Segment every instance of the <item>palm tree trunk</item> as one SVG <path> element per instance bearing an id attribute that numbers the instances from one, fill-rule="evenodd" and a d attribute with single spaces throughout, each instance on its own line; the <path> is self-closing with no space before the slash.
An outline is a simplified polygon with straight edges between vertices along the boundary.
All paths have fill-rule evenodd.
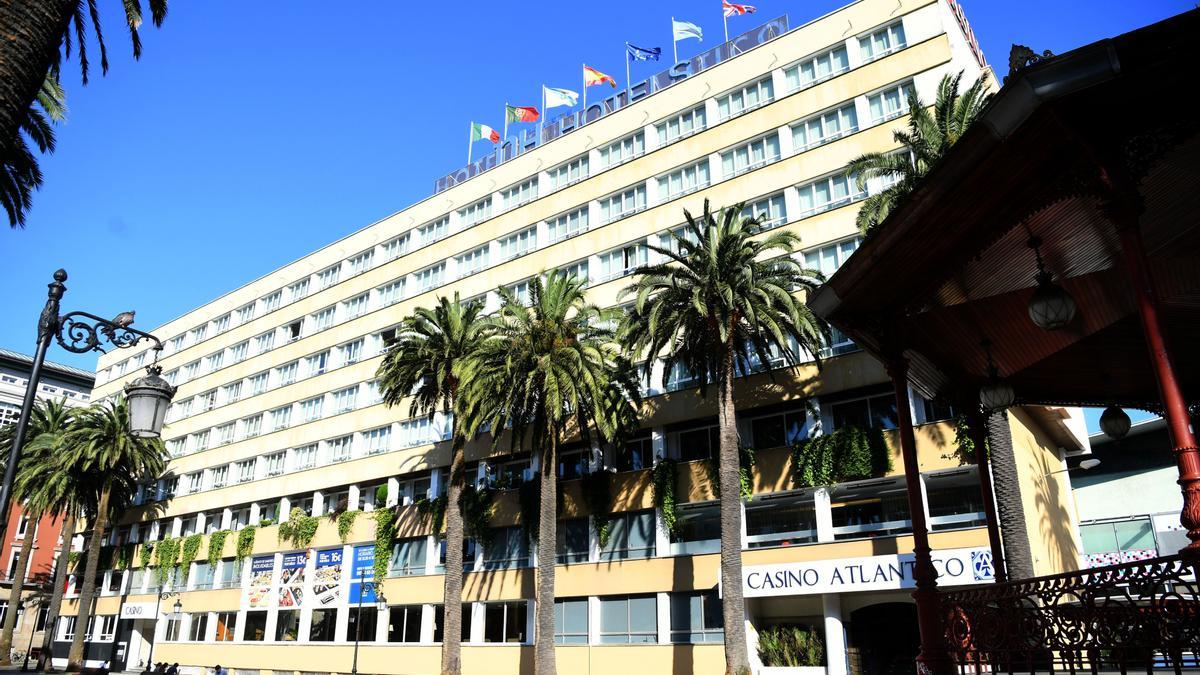
<path id="1" fill-rule="evenodd" d="M 554 675 L 556 671 L 555 624 L 554 609 L 555 583 L 557 507 L 557 429 L 552 427 L 548 430 L 549 438 L 549 447 L 542 457 L 541 476 L 539 491 L 539 519 L 537 545 L 538 569 L 535 608 L 535 674 L 540 675 Z"/>
<path id="2" fill-rule="evenodd" d="M 746 675 L 750 673 L 745 625 L 745 610 L 742 586 L 741 535 L 741 494 L 738 437 L 735 406 L 733 399 L 733 350 L 728 348 L 722 359 L 718 399 L 719 453 L 718 475 L 721 495 L 720 500 L 722 606 L 727 675 Z"/>
<path id="3" fill-rule="evenodd" d="M 63 525 L 60 540 L 60 552 L 55 565 L 54 585 L 48 610 L 44 631 L 41 654 L 39 656 L 37 671 L 44 671 L 50 663 L 54 632 L 60 610 L 65 589 L 71 544 L 73 538 L 76 521 L 76 515 L 74 509 L 68 509 Z"/>
<path id="4" fill-rule="evenodd" d="M 76 4 L 75 0 L 27 0 L 19 2 L 4 2 L 0 9 L 0 161 L 7 161 L 10 156 L 20 123 L 34 99 L 59 48 Z"/>
<path id="5" fill-rule="evenodd" d="M 24 589 L 24 583 L 31 553 L 37 522 L 31 514 L 27 514 L 28 518 L 24 535 L 22 539 L 21 548 L 16 561 L 16 568 L 13 572 L 12 583 L 8 604 L 10 610 L 6 614 L 2 634 L 0 634 L 0 666 L 11 665 L 10 657 L 17 614 L 14 609 L 20 606 Z"/>
<path id="6" fill-rule="evenodd" d="M 456 429 L 452 440 L 450 477 L 447 494 L 447 502 L 444 516 L 446 544 L 446 559 L 444 585 L 444 621 L 441 671 L 443 675 L 458 675 L 461 671 L 462 584 L 464 572 L 463 553 L 464 525 L 462 519 L 460 503 L 465 476 L 464 455 L 465 438 Z"/>
<path id="7" fill-rule="evenodd" d="M 101 544 L 108 520 L 108 512 L 111 490 L 106 487 L 101 493 L 88 549 L 85 569 L 78 602 L 78 610 L 73 641 L 68 656 L 67 670 L 74 672 L 82 670 L 84 658 L 84 642 L 87 635 L 87 624 L 91 617 L 92 605 L 96 588 L 95 582 L 101 549 Z"/>
<path id="8" fill-rule="evenodd" d="M 1017 466 L 1006 412 L 995 412 L 988 414 L 987 425 L 993 475 L 993 484 L 1009 581 L 1032 578 L 1034 575 L 1032 556 L 1026 524 Z"/>

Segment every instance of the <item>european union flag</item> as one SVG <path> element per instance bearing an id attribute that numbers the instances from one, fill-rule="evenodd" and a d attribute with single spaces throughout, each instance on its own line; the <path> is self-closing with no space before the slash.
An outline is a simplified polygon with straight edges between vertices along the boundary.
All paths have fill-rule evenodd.
<path id="1" fill-rule="evenodd" d="M 650 49 L 641 48 L 626 42 L 628 55 L 630 61 L 646 61 L 653 60 L 658 61 L 661 55 L 662 49 L 658 47 Z"/>

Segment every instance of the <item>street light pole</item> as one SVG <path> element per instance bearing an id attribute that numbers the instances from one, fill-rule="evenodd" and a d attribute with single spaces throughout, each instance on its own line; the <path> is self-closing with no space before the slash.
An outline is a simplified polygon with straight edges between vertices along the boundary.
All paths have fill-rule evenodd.
<path id="1" fill-rule="evenodd" d="M 144 340 L 152 340 L 154 361 L 146 367 L 148 375 L 125 386 L 130 402 L 131 429 L 135 435 L 158 438 L 165 416 L 166 406 L 175 393 L 175 388 L 160 377 L 161 369 L 156 362 L 163 348 L 162 342 L 153 335 L 130 327 L 134 320 L 134 312 L 123 312 L 110 320 L 84 312 L 73 312 L 59 316 L 60 302 L 67 289 L 63 282 L 67 279 L 67 271 L 60 269 L 53 274 L 53 280 L 48 286 L 48 298 L 38 320 L 37 344 L 18 421 L 13 433 L 2 484 L 0 484 L 0 542 L 5 539 L 12 488 L 24 443 L 29 421 L 36 398 L 46 354 L 52 340 L 56 340 L 65 350 L 75 353 L 106 352 L 101 345 L 102 339 L 119 348 L 131 348 Z"/>
<path id="2" fill-rule="evenodd" d="M 143 672 L 151 672 L 153 664 L 153 655 L 156 644 L 157 625 L 159 618 L 160 605 L 163 599 L 179 595 L 179 592 L 160 591 L 156 600 L 156 604 L 153 619 L 153 627 L 151 631 L 150 650 L 148 655 L 146 667 Z M 177 613 L 181 610 L 182 604 L 177 600 L 175 607 Z"/>
<path id="3" fill-rule="evenodd" d="M 361 568 L 360 573 L 359 596 L 357 605 L 357 609 L 355 637 L 351 675 L 357 675 L 357 662 L 363 617 L 361 612 L 363 597 L 366 591 L 365 586 L 365 568 Z"/>

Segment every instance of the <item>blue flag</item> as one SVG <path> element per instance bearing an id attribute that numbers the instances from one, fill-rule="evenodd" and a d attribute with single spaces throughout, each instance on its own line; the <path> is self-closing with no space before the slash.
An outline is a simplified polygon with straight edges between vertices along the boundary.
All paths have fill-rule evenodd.
<path id="1" fill-rule="evenodd" d="M 635 46 L 626 42 L 628 55 L 630 61 L 646 61 L 653 60 L 658 61 L 662 51 L 661 47 L 648 49 Z"/>

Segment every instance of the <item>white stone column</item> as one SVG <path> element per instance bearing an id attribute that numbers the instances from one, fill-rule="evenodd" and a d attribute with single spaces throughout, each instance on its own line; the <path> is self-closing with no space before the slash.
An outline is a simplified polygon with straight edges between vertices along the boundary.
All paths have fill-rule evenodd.
<path id="1" fill-rule="evenodd" d="M 324 513 L 324 493 L 319 490 L 313 492 L 313 506 L 310 515 L 314 517 L 321 517 Z"/>
<path id="2" fill-rule="evenodd" d="M 420 641 L 423 643 L 432 643 L 434 640 L 436 617 L 436 607 L 431 604 L 424 604 L 422 607 L 422 619 L 420 635 Z M 386 640 L 386 632 L 383 639 Z M 386 623 L 387 619 L 383 622 Z"/>
<path id="3" fill-rule="evenodd" d="M 252 524 L 257 525 L 260 519 L 261 514 L 261 510 L 258 503 L 252 503 L 249 507 L 249 515 L 248 524 Z M 230 529 L 232 526 L 232 522 L 230 522 Z"/>
<path id="4" fill-rule="evenodd" d="M 198 512 L 195 517 L 195 534 L 204 534 L 208 519 L 207 512 Z"/>
<path id="5" fill-rule="evenodd" d="M 665 523 L 661 509 L 655 508 L 655 557 L 666 557 L 670 555 L 670 535 Z"/>
<path id="6" fill-rule="evenodd" d="M 470 604 L 471 616 L 471 621 L 470 642 L 475 643 L 481 643 L 484 641 L 485 629 L 484 623 L 485 619 L 485 605 L 481 602 L 474 602 Z"/>
<path id="7" fill-rule="evenodd" d="M 793 186 L 788 186 L 783 189 L 784 206 L 787 222 L 792 222 L 798 218 L 802 210 L 797 189 Z M 803 256 L 798 254 L 796 257 L 803 262 Z"/>
<path id="8" fill-rule="evenodd" d="M 601 611 L 600 599 L 596 596 L 588 596 L 588 644 L 600 644 L 600 639 Z"/>
<path id="9" fill-rule="evenodd" d="M 227 507 L 222 509 L 220 530 L 228 530 L 232 529 L 232 509 Z"/>
<path id="10" fill-rule="evenodd" d="M 651 428 L 651 439 L 653 456 L 652 460 L 656 464 L 659 459 L 667 458 L 666 435 L 665 426 L 656 426 Z M 661 362 L 656 362 L 652 372 L 652 378 L 658 378 L 651 381 L 661 381 L 661 377 L 662 367 Z"/>
<path id="11" fill-rule="evenodd" d="M 671 640 L 670 633 L 670 598 L 669 593 L 663 592 L 656 593 L 657 599 L 657 622 L 658 632 L 657 641 L 661 644 L 670 644 Z"/>
<path id="12" fill-rule="evenodd" d="M 181 536 L 182 528 L 182 517 L 174 517 L 171 522 L 170 537 L 177 538 Z"/>
<path id="13" fill-rule="evenodd" d="M 795 152 L 793 141 L 793 134 L 790 126 L 785 125 L 777 128 L 780 151 L 780 158 L 784 159 L 792 156 Z"/>
<path id="14" fill-rule="evenodd" d="M 826 487 L 819 487 L 814 492 L 814 508 L 818 542 L 831 542 L 835 540 L 832 521 L 830 489 Z"/>
<path id="15" fill-rule="evenodd" d="M 348 500 L 348 510 L 362 510 L 363 505 L 361 504 L 362 496 L 362 490 L 358 484 L 353 484 L 348 487 L 347 502 Z"/>
<path id="16" fill-rule="evenodd" d="M 716 98 L 710 97 L 705 99 L 704 103 L 705 111 L 705 117 L 706 127 L 711 127 L 720 122 L 719 115 L 719 106 Z"/>
<path id="17" fill-rule="evenodd" d="M 822 599 L 824 617 L 825 649 L 827 662 L 826 675 L 846 675 L 848 671 L 847 666 L 846 641 L 842 618 L 840 594 L 823 594 Z"/>
<path id="18" fill-rule="evenodd" d="M 279 512 L 276 521 L 281 522 L 288 519 L 292 506 L 290 497 L 282 497 L 279 502 Z"/>
<path id="19" fill-rule="evenodd" d="M 387 480 L 387 492 L 386 507 L 394 507 L 399 503 L 400 491 L 400 484 L 398 478 L 394 477 L 389 477 Z"/>

